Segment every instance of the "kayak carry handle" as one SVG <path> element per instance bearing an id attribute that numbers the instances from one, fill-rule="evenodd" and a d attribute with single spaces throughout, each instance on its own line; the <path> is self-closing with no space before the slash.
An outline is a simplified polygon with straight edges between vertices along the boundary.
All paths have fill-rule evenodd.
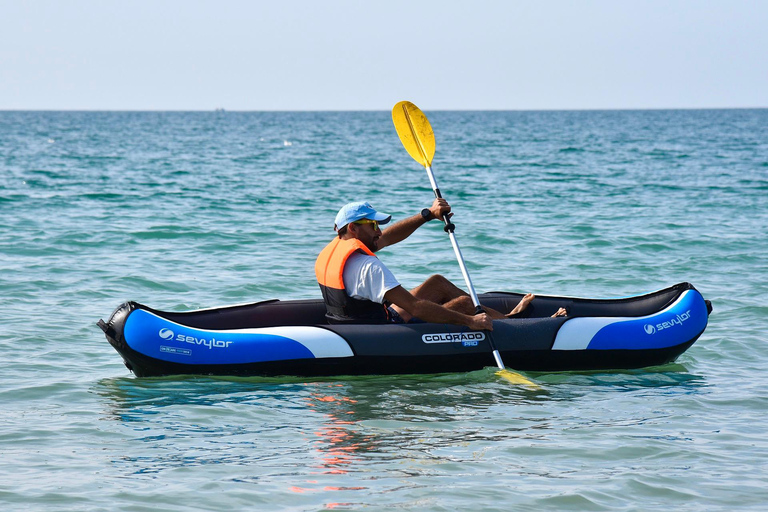
<path id="1" fill-rule="evenodd" d="M 108 336 L 114 338 L 115 334 L 116 334 L 114 330 L 110 325 L 103 321 L 103 319 L 101 319 L 97 322 L 97 326 Z"/>

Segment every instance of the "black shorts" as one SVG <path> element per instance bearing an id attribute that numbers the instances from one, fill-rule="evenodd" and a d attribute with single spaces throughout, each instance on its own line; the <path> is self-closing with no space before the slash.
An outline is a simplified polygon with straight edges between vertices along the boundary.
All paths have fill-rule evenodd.
<path id="1" fill-rule="evenodd" d="M 387 308 L 389 316 L 389 322 L 395 324 L 418 323 L 426 323 L 419 318 L 413 317 L 409 322 L 405 322 L 398 312 L 390 306 Z"/>

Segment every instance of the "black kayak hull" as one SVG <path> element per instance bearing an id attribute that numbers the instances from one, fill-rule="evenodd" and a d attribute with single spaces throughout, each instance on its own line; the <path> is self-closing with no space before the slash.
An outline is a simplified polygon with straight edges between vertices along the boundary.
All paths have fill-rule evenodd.
<path id="1" fill-rule="evenodd" d="M 132 301 L 116 308 L 108 322 L 98 322 L 111 345 L 120 353 L 127 367 L 140 377 L 190 374 L 244 376 L 303 376 L 370 375 L 468 372 L 494 365 L 487 333 L 471 331 L 464 327 L 445 324 L 329 325 L 325 321 L 322 301 L 273 301 L 180 313 L 158 311 Z M 642 368 L 672 363 L 699 338 L 706 328 L 711 306 L 690 283 L 682 283 L 657 292 L 623 299 L 586 299 L 563 297 L 537 297 L 525 313 L 526 317 L 495 321 L 492 335 L 506 365 L 515 370 L 544 372 Z M 523 295 L 495 291 L 479 296 L 482 303 L 500 310 L 510 310 Z M 550 318 L 557 307 L 567 307 L 568 317 Z"/>

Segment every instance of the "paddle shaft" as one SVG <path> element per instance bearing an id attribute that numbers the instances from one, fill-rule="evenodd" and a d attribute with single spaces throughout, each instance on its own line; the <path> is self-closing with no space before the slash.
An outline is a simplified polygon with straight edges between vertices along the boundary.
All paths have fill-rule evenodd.
<path id="1" fill-rule="evenodd" d="M 476 310 L 475 314 L 483 313 L 484 311 L 480 303 L 473 285 L 454 232 L 455 226 L 449 219 L 447 215 L 442 218 L 445 225 L 444 229 L 448 234 L 471 298 Z M 488 337 L 494 359 L 499 369 L 505 370 L 505 367 L 490 331 L 488 331 Z M 427 165 L 425 167 L 436 198 L 440 199 L 442 196 L 436 182 L 431 166 Z"/>
<path id="2" fill-rule="evenodd" d="M 421 110 L 410 102 L 403 101 L 396 104 L 392 112 L 395 128 L 406 150 L 415 160 L 425 167 L 436 198 L 441 199 L 442 197 L 431 168 L 431 163 L 435 150 L 434 133 L 428 120 Z M 485 312 L 480 304 L 454 233 L 455 226 L 447 215 L 442 219 L 445 224 L 444 229 L 449 235 L 456 256 L 475 308 L 475 315 Z M 488 331 L 488 338 L 496 364 L 503 372 L 505 368 L 490 331 Z M 518 375 L 522 381 L 530 382 Z"/>

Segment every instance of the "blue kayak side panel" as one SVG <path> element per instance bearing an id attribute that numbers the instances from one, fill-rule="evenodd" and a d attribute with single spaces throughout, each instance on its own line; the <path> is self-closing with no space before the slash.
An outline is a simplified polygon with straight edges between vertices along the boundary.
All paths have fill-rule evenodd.
<path id="1" fill-rule="evenodd" d="M 705 302 L 698 292 L 689 289 L 670 307 L 654 315 L 639 318 L 609 325 L 600 330 L 593 338 L 587 349 L 652 349 L 669 347 L 679 344 L 683 340 L 692 340 L 706 328 L 708 314 Z"/>
<path id="2" fill-rule="evenodd" d="M 164 361 L 187 364 L 234 364 L 292 359 L 303 359 L 315 357 L 312 351 L 300 342 L 284 336 L 260 333 L 256 330 L 248 331 L 211 331 L 192 328 L 169 321 L 144 310 L 138 309 L 131 313 L 125 324 L 124 335 L 127 343 L 133 350 Z"/>
<path id="3" fill-rule="evenodd" d="M 552 350 L 630 350 L 661 349 L 676 346 L 683 342 L 695 339 L 707 326 L 708 314 L 706 303 L 698 291 L 691 289 L 684 292 L 675 302 L 665 309 L 651 315 L 640 317 L 608 317 L 576 318 L 566 321 L 558 333 Z"/>

